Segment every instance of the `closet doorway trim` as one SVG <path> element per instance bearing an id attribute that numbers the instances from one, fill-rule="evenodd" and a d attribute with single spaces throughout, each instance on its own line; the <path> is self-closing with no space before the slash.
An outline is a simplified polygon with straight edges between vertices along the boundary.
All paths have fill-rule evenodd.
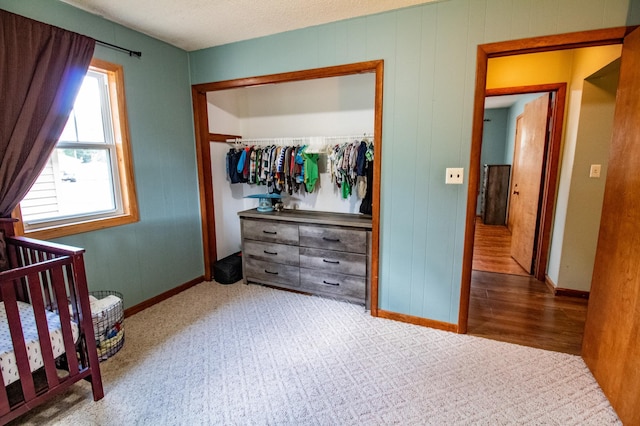
<path id="1" fill-rule="evenodd" d="M 369 291 L 371 292 L 371 316 L 378 316 L 379 243 L 382 134 L 383 70 L 384 60 L 369 61 L 321 68 L 229 80 L 192 85 L 192 96 L 199 188 L 204 259 L 205 279 L 212 280 L 211 264 L 217 260 L 216 239 L 211 163 L 210 142 L 225 142 L 228 135 L 220 135 L 210 132 L 209 127 L 206 94 L 210 92 L 268 84 L 274 84 L 369 73 L 375 73 L 374 126 L 374 142 L 376 153 L 374 160 L 372 212 L 371 282 Z"/>

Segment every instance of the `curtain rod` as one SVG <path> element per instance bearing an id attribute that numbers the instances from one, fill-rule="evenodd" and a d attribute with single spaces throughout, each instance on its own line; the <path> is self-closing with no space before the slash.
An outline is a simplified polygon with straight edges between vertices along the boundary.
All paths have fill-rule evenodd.
<path id="1" fill-rule="evenodd" d="M 95 42 L 104 46 L 114 49 L 129 53 L 129 56 L 135 56 L 139 58 L 141 57 L 142 53 L 141 51 L 135 51 L 119 46 L 109 43 L 98 40 L 95 40 Z"/>

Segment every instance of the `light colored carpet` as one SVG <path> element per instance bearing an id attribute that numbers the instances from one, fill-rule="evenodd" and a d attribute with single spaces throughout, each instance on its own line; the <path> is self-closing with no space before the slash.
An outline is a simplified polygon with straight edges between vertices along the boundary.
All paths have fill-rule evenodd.
<path id="1" fill-rule="evenodd" d="M 118 354 L 101 364 L 106 394 L 103 400 L 93 403 L 88 383 L 84 383 L 16 421 L 23 424 L 118 425 L 128 424 L 323 425 L 364 424 L 502 425 L 511 424 L 601 425 L 620 424 L 618 418 L 580 357 L 435 330 L 373 317 L 360 306 L 239 283 L 226 286 L 213 283 L 204 283 L 125 320 L 126 344 Z"/>

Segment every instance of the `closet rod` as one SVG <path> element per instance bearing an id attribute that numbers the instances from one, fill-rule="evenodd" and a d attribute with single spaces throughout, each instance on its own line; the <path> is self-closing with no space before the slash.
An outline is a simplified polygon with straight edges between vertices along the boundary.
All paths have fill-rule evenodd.
<path id="1" fill-rule="evenodd" d="M 106 47 L 121 51 L 126 52 L 131 56 L 135 56 L 136 57 L 141 58 L 142 52 L 140 51 L 134 51 L 117 45 L 98 40 L 95 40 L 95 42 Z"/>
<path id="2" fill-rule="evenodd" d="M 366 138 L 373 139 L 373 134 L 365 133 L 358 135 L 332 136 L 302 137 L 293 137 L 271 138 L 237 138 L 227 139 L 227 142 L 236 144 L 239 143 L 255 143 L 278 144 L 320 142 L 324 142 L 330 140 L 342 140 L 340 139 L 349 140 L 356 140 L 362 138 Z"/>

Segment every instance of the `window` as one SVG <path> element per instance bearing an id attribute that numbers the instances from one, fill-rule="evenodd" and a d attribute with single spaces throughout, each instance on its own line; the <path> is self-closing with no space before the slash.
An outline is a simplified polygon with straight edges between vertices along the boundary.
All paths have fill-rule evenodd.
<path id="1" fill-rule="evenodd" d="M 85 77 L 66 125 L 48 162 L 36 182 L 22 201 L 15 214 L 21 217 L 25 235 L 44 239 L 53 238 L 137 221 L 138 217 L 133 177 L 124 99 L 123 74 L 121 66 L 94 59 Z"/>

